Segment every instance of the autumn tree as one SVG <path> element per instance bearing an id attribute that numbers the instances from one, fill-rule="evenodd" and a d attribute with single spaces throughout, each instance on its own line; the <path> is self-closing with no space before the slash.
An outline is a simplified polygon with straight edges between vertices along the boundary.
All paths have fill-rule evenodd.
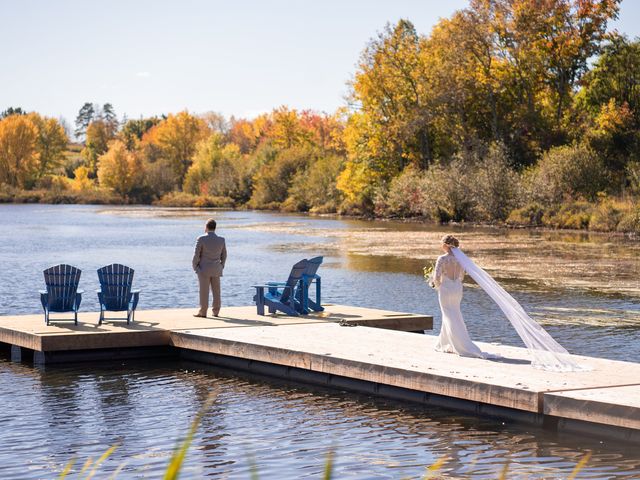
<path id="1" fill-rule="evenodd" d="M 582 107 L 594 115 L 598 115 L 603 105 L 607 105 L 612 98 L 620 106 L 626 104 L 634 117 L 634 122 L 636 127 L 640 126 L 640 76 L 640 40 L 630 41 L 625 36 L 615 35 L 604 46 L 601 54 L 595 61 L 592 69 L 583 78 L 583 87 L 578 95 L 578 99 Z"/>
<path id="2" fill-rule="evenodd" d="M 303 170 L 318 156 L 311 146 L 297 146 L 280 151 L 275 150 L 273 157 L 262 164 L 254 177 L 253 191 L 251 196 L 250 205 L 257 208 L 264 208 L 277 209 L 289 197 L 289 190 L 296 175 Z"/>
<path id="3" fill-rule="evenodd" d="M 114 140 L 110 144 L 107 152 L 102 155 L 98 158 L 98 178 L 101 186 L 113 189 L 117 193 L 123 196 L 128 196 L 137 188 L 141 186 L 143 178 L 143 169 L 142 162 L 137 154 L 128 150 L 123 142 L 119 140 Z"/>
<path id="4" fill-rule="evenodd" d="M 0 183 L 5 183 L 9 185 L 21 188 L 30 188 L 35 180 L 38 170 L 39 155 L 38 150 L 38 130 L 32 119 L 25 115 L 14 115 L 5 118 L 0 121 Z"/>
<path id="5" fill-rule="evenodd" d="M 368 117 L 366 124 L 370 127 L 359 140 L 370 156 L 385 164 L 386 174 L 394 175 L 411 162 L 426 168 L 433 158 L 433 149 L 430 130 L 432 119 L 426 80 L 427 74 L 420 54 L 421 40 L 412 23 L 404 19 L 392 28 L 389 24 L 382 33 L 368 44 L 361 57 L 352 87 L 351 102 L 361 115 Z M 350 127 L 361 124 L 355 121 Z"/>
<path id="6" fill-rule="evenodd" d="M 226 118 L 220 113 L 211 111 L 203 114 L 201 116 L 210 131 L 218 133 L 225 135 L 228 133 L 230 125 Z"/>
<path id="7" fill-rule="evenodd" d="M 230 142 L 236 144 L 240 149 L 241 153 L 247 154 L 255 150 L 261 141 L 265 138 L 266 134 L 270 127 L 270 120 L 266 115 L 262 115 L 253 120 L 239 119 L 232 117 L 230 120 L 230 127 L 227 136 Z"/>
<path id="8" fill-rule="evenodd" d="M 134 119 L 124 122 L 122 128 L 119 133 L 120 136 L 130 150 L 134 148 L 136 142 L 141 141 L 145 133 L 147 133 L 151 128 L 160 123 L 161 120 L 157 117 L 146 118 Z"/>
<path id="9" fill-rule="evenodd" d="M 89 177 L 90 171 L 88 167 L 82 165 L 77 167 L 74 171 L 74 177 L 71 183 L 71 189 L 78 191 L 85 191 L 94 188 L 94 181 Z"/>
<path id="10" fill-rule="evenodd" d="M 37 138 L 36 147 L 38 154 L 38 168 L 35 177 L 40 178 L 60 167 L 64 160 L 64 153 L 68 140 L 66 133 L 59 121 L 53 118 L 43 117 L 36 113 L 30 113 L 29 117 L 37 129 Z"/>
<path id="11" fill-rule="evenodd" d="M 318 156 L 310 161 L 305 169 L 299 170 L 294 176 L 288 192 L 288 197 L 283 205 L 285 210 L 300 211 L 310 211 L 316 213 L 329 213 L 336 212 L 342 200 L 342 196 L 336 185 L 336 179 L 342 168 L 344 157 L 336 154 L 322 154 L 318 151 Z"/>
<path id="12" fill-rule="evenodd" d="M 303 128 L 298 113 L 295 109 L 290 109 L 285 106 L 281 106 L 271 113 L 271 125 L 268 134 L 275 147 L 283 150 L 305 143 L 309 140 L 309 132 Z"/>
<path id="13" fill-rule="evenodd" d="M 114 138 L 112 127 L 103 120 L 96 120 L 89 125 L 86 131 L 86 138 L 85 147 L 82 152 L 82 154 L 86 161 L 92 177 L 95 177 L 97 170 L 97 159 L 108 150 L 110 141 Z"/>
<path id="14" fill-rule="evenodd" d="M 617 18 L 620 0 L 548 0 L 548 8 L 536 9 L 537 3 L 533 0 L 522 0 L 522 8 L 528 10 L 528 16 L 533 11 L 538 11 L 545 16 L 539 44 L 541 58 L 543 58 L 546 69 L 547 82 L 552 93 L 551 99 L 555 106 L 555 118 L 557 125 L 562 120 L 578 82 L 588 69 L 588 62 L 599 50 L 602 42 L 605 38 L 608 21 Z"/>
<path id="15" fill-rule="evenodd" d="M 307 132 L 306 139 L 311 143 L 327 154 L 332 153 L 343 156 L 346 152 L 343 138 L 344 128 L 344 120 L 339 113 L 334 114 L 318 113 L 311 110 L 305 110 L 299 113 L 299 121 L 302 129 Z"/>
<path id="16" fill-rule="evenodd" d="M 633 113 L 626 102 L 621 105 L 617 104 L 615 99 L 611 98 L 608 103 L 601 106 L 597 115 L 587 125 L 583 140 L 605 161 L 607 167 L 618 175 L 615 175 L 621 179 L 620 173 L 624 172 L 628 162 L 640 159 L 640 133 L 637 128 Z"/>
<path id="17" fill-rule="evenodd" d="M 161 122 L 155 129 L 154 135 L 158 146 L 160 147 L 162 154 L 168 161 L 177 179 L 179 186 L 181 187 L 187 171 L 192 163 L 192 158 L 195 152 L 198 142 L 206 137 L 207 133 L 207 126 L 203 120 L 185 111 L 175 114 L 170 114 L 165 121 Z"/>
<path id="18" fill-rule="evenodd" d="M 245 161 L 241 156 L 238 146 L 234 144 L 225 144 L 223 136 L 215 131 L 206 139 L 199 143 L 192 164 L 187 173 L 184 184 L 184 190 L 189 193 L 201 195 L 225 196 L 239 201 L 246 195 L 244 191 L 243 176 L 250 173 L 247 168 L 249 162 Z"/>
<path id="19" fill-rule="evenodd" d="M 432 73 L 424 57 L 425 38 L 418 35 L 413 25 L 408 20 L 401 20 L 394 26 L 387 25 L 384 31 L 369 43 L 362 54 L 352 86 L 350 101 L 353 112 L 346 125 L 344 135 L 348 156 L 348 160 L 338 182 L 339 187 L 349 201 L 370 203 L 376 189 L 386 185 L 409 164 L 426 169 L 441 152 L 436 129 L 438 96 L 432 92 Z"/>

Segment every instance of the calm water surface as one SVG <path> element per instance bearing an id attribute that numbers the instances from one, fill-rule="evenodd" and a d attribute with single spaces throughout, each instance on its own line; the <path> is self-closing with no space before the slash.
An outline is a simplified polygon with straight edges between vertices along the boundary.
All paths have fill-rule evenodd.
<path id="1" fill-rule="evenodd" d="M 594 455 L 580 478 L 640 478 L 640 451 L 615 443 L 555 434 L 507 422 L 469 417 L 450 411 L 419 407 L 239 375 L 194 364 L 163 361 L 102 363 L 40 368 L 8 362 L 0 359 L 0 445 L 0 478 L 53 478 L 71 458 L 96 458 L 112 444 L 121 445 L 100 470 L 101 479 L 121 468 L 122 477 L 159 477 L 173 448 L 206 397 L 212 392 L 217 396 L 213 408 L 205 418 L 188 457 L 184 477 L 250 478 L 254 462 L 262 478 L 320 478 L 327 450 L 337 449 L 337 478 L 419 478 L 427 465 L 447 456 L 444 474 L 449 478 L 496 478 L 507 461 L 512 478 L 566 478 L 586 451 Z M 224 305 L 250 304 L 252 283 L 287 277 L 289 265 L 304 257 L 321 254 L 324 301 L 436 314 L 435 334 L 440 329 L 437 299 L 421 280 L 421 266 L 438 255 L 437 240 L 445 231 L 458 231 L 468 254 L 495 276 L 570 352 L 640 362 L 640 244 L 620 237 L 481 229 L 447 229 L 400 223 L 351 221 L 251 212 L 216 212 L 124 207 L 0 205 L 0 315 L 40 312 L 37 290 L 42 287 L 42 269 L 59 262 L 82 267 L 83 311 L 99 308 L 91 293 L 97 288 L 96 268 L 116 261 L 136 268 L 136 286 L 143 291 L 139 308 L 193 307 L 197 301 L 197 286 L 190 265 L 193 243 L 207 217 L 213 215 L 219 220 L 219 233 L 227 238 L 229 258 L 223 281 Z M 482 291 L 468 284 L 462 306 L 471 335 L 476 339 L 521 345 L 512 328 Z"/>

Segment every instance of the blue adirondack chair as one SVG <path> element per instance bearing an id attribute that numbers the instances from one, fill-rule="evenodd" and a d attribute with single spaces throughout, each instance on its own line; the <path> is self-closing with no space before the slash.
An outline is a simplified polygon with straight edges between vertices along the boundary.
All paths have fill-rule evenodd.
<path id="1" fill-rule="evenodd" d="M 275 282 L 269 282 L 263 285 L 254 285 L 257 294 L 253 297 L 257 307 L 257 313 L 263 316 L 266 305 L 270 314 L 279 311 L 292 316 L 299 316 L 299 310 L 296 306 L 295 289 L 307 268 L 308 260 L 302 260 L 293 266 L 286 282 L 281 283 Z"/>
<path id="2" fill-rule="evenodd" d="M 323 257 L 319 256 L 307 260 L 307 268 L 303 274 L 301 279 L 296 289 L 296 299 L 298 302 L 297 306 L 298 306 L 303 314 L 307 314 L 311 311 L 320 312 L 325 310 L 321 305 L 321 277 L 317 273 L 319 267 L 323 261 Z M 315 291 L 315 298 L 312 300 L 309 296 L 309 290 L 312 283 L 315 283 L 316 288 Z"/>
<path id="3" fill-rule="evenodd" d="M 134 270 L 129 267 L 119 264 L 113 264 L 103 267 L 97 270 L 100 285 L 100 289 L 96 291 L 99 299 L 100 309 L 99 326 L 105 319 L 105 311 L 113 311 L 117 312 L 126 311 L 127 313 L 126 319 L 128 324 L 134 320 L 135 312 L 139 299 L 140 290 L 133 290 L 132 285 L 134 274 Z"/>
<path id="4" fill-rule="evenodd" d="M 46 269 L 43 273 L 46 286 L 46 290 L 40 290 L 41 301 L 44 311 L 46 325 L 50 324 L 50 313 L 55 313 L 74 312 L 74 321 L 77 326 L 78 321 L 77 317 L 83 291 L 78 289 L 79 282 L 81 274 L 81 270 L 75 267 L 65 264 L 61 264 Z"/>

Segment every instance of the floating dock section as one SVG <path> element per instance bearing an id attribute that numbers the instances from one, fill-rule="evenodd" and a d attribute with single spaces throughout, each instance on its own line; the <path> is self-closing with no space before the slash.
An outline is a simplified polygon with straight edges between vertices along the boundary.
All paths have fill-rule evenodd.
<path id="1" fill-rule="evenodd" d="M 479 344 L 482 349 L 503 357 L 496 360 L 466 358 L 434 351 L 436 336 L 412 333 L 432 329 L 432 316 L 327 304 L 325 312 L 299 317 L 257 315 L 254 307 L 233 307 L 224 309 L 220 318 L 194 318 L 192 309 L 145 310 L 137 312 L 135 323 L 112 321 L 97 326 L 97 313 L 82 313 L 78 327 L 64 320 L 46 327 L 42 315 L 0 317 L 0 342 L 10 347 L 13 360 L 32 360 L 37 364 L 98 359 L 144 357 L 164 355 L 298 381 L 467 411 L 476 414 L 508 418 L 553 429 L 570 431 L 640 443 L 640 364 L 587 357 L 576 358 L 591 367 L 591 371 L 566 373 L 550 372 L 534 369 L 526 349 L 492 344 Z"/>

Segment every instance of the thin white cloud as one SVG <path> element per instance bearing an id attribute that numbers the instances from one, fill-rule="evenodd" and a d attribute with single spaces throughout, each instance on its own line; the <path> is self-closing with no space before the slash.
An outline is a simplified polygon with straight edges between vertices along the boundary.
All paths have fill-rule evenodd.
<path id="1" fill-rule="evenodd" d="M 252 110 L 247 110 L 242 114 L 240 118 L 253 119 L 263 114 L 268 113 L 272 110 L 264 109 L 250 109 Z"/>
<path id="2" fill-rule="evenodd" d="M 145 71 L 141 71 L 136 73 L 135 76 L 141 78 L 147 78 L 151 76 L 150 72 Z"/>

